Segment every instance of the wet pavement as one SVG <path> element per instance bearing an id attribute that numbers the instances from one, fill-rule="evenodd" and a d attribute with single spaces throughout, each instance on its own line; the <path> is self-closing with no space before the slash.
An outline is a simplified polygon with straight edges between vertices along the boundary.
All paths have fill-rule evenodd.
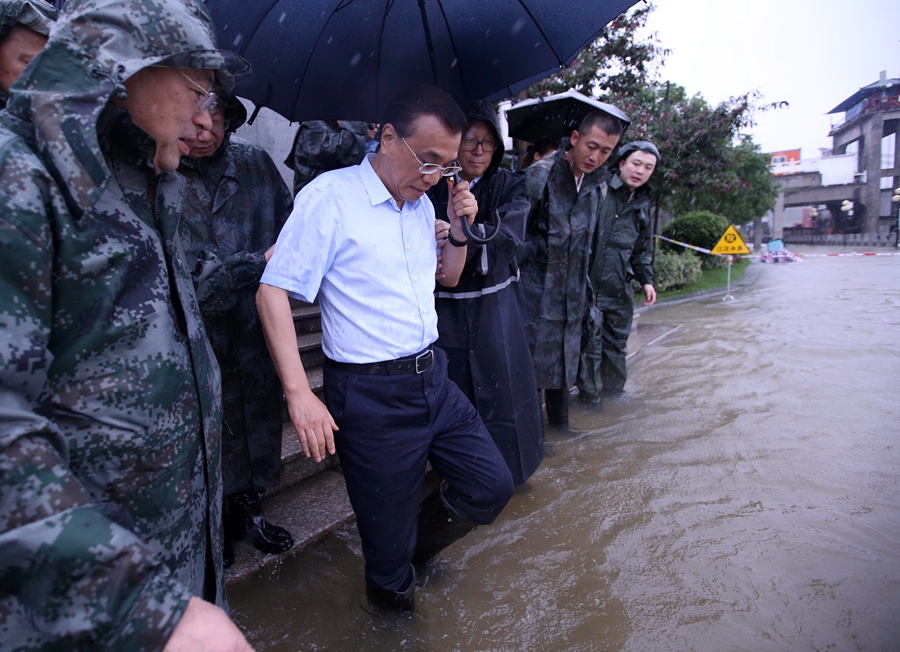
<path id="1" fill-rule="evenodd" d="M 417 614 L 377 617 L 363 610 L 363 564 L 356 530 L 350 525 L 256 576 L 228 587 L 234 616 L 257 650 L 634 650 L 899 650 L 900 634 L 900 257 L 808 258 L 804 263 L 750 267 L 747 286 L 734 289 L 735 302 L 722 302 L 721 294 L 652 308 L 640 315 L 638 331 L 675 332 L 647 346 L 630 360 L 629 401 L 605 404 L 601 412 L 573 408 L 570 431 L 548 430 L 548 458 L 493 526 L 481 527 L 446 551 L 417 594 Z M 795 247 L 806 254 L 848 250 Z"/>

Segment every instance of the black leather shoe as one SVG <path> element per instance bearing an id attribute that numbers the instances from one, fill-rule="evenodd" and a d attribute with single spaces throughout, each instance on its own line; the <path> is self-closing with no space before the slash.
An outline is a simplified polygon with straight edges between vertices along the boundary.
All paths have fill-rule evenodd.
<path id="1" fill-rule="evenodd" d="M 366 579 L 366 595 L 370 604 L 379 609 L 387 611 L 413 611 L 415 604 L 415 597 L 416 581 L 414 569 L 411 568 L 413 576 L 409 583 L 408 588 L 401 592 L 389 590 L 378 586 Z"/>
<path id="2" fill-rule="evenodd" d="M 259 550 L 269 554 L 280 554 L 293 547 L 293 541 L 289 532 L 285 529 L 267 522 L 262 512 L 260 503 L 265 491 L 231 495 L 231 521 L 233 538 L 249 543 Z"/>

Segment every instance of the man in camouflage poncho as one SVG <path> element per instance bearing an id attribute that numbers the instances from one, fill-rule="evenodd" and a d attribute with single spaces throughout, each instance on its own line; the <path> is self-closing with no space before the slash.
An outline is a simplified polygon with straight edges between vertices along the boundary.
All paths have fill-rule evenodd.
<path id="1" fill-rule="evenodd" d="M 279 233 L 293 206 L 292 198 L 272 159 L 265 151 L 233 136 L 233 132 L 246 121 L 246 110 L 237 98 L 225 95 L 211 112 L 212 130 L 202 130 L 178 170 L 189 180 L 182 227 L 187 262 L 193 277 L 204 322 L 221 369 L 224 412 L 222 460 L 224 492 L 227 504 L 225 514 L 225 566 L 233 560 L 232 540 L 246 540 L 260 550 L 272 554 L 282 553 L 293 545 L 289 532 L 266 521 L 259 506 L 266 489 L 279 483 L 283 403 L 281 386 L 264 338 L 255 299 L 258 284 Z"/>
<path id="2" fill-rule="evenodd" d="M 311 181 L 325 172 L 359 164 L 366 152 L 367 128 L 366 123 L 346 120 L 315 120 L 301 122 L 297 132 L 291 154 L 285 159 L 285 164 L 294 170 L 293 192 L 295 196 Z"/>
<path id="3" fill-rule="evenodd" d="M 58 12 L 54 7 L 40 0 L 0 0 L 0 108 L 6 107 L 9 97 L 9 87 L 19 76 L 27 64 L 43 49 L 53 21 L 57 18 Z"/>
<path id="4" fill-rule="evenodd" d="M 9 106 L 0 116 L 0 455 L 0 635 L 10 649 L 82 649 L 139 650 L 183 649 L 249 650 L 240 632 L 216 604 L 225 606 L 221 558 L 220 399 L 218 370 L 202 325 L 191 279 L 175 236 L 184 180 L 173 172 L 200 129 L 209 126 L 210 89 L 216 81 L 226 87 L 249 66 L 234 54 L 215 50 L 211 21 L 202 5 L 178 0 L 70 0 L 45 47 L 13 86 Z"/>
<path id="5" fill-rule="evenodd" d="M 602 167 L 617 144 L 622 132 L 621 122 L 608 114 L 596 112 L 587 116 L 571 136 L 571 149 L 563 142 L 557 152 L 527 168 L 525 173 L 528 196 L 532 208 L 526 227 L 526 244 L 521 254 L 521 277 L 525 295 L 537 386 L 544 389 L 548 421 L 556 425 L 567 425 L 568 391 L 576 383 L 582 336 L 582 324 L 585 308 L 590 248 L 601 202 L 606 193 L 606 170 Z"/>

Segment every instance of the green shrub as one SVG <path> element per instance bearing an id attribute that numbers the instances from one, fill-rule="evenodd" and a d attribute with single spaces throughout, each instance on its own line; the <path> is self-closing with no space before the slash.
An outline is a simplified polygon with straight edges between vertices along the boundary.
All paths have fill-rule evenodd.
<path id="1" fill-rule="evenodd" d="M 665 251 L 658 249 L 654 261 L 654 286 L 657 292 L 678 289 L 692 284 L 698 281 L 702 276 L 701 262 L 697 254 L 690 250 L 681 249 L 681 252 Z"/>
<path id="2" fill-rule="evenodd" d="M 671 239 L 708 249 L 712 249 L 718 242 L 729 226 L 729 222 L 725 217 L 706 211 L 697 211 L 681 215 L 666 224 L 662 230 L 662 235 Z M 702 269 L 719 269 L 727 266 L 727 257 L 711 255 L 698 253 Z M 684 251 L 682 247 L 661 241 L 666 251 Z"/>

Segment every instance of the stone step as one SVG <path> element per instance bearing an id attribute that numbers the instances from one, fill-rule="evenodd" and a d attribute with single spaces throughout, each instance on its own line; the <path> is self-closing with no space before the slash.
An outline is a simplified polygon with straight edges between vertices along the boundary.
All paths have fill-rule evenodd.
<path id="1" fill-rule="evenodd" d="M 307 546 L 323 538 L 336 529 L 355 519 L 346 491 L 345 483 L 339 464 L 276 493 L 264 497 L 262 507 L 267 520 L 287 529 L 292 535 L 294 546 L 288 551 L 280 555 L 263 554 L 244 542 L 235 542 L 235 562 L 225 573 L 226 584 L 236 582 L 302 551 Z M 438 489 L 439 479 L 429 466 L 425 477 L 421 499 Z"/>
<path id="2" fill-rule="evenodd" d="M 280 491 L 337 465 L 338 460 L 336 455 L 327 454 L 324 460 L 318 463 L 311 457 L 307 458 L 303 453 L 299 440 L 297 432 L 289 420 L 284 423 L 282 434 L 281 470 L 279 484 L 276 488 L 268 490 L 270 494 Z"/>
<path id="3" fill-rule="evenodd" d="M 303 365 L 308 374 L 312 369 L 321 368 L 324 361 L 324 355 L 322 351 L 322 332 L 304 332 L 297 335 L 298 347 Z"/>
<path id="4" fill-rule="evenodd" d="M 292 316 L 297 334 L 312 332 L 317 332 L 321 331 L 321 313 L 318 304 L 306 304 L 292 299 Z"/>
<path id="5" fill-rule="evenodd" d="M 271 564 L 277 563 L 285 557 L 301 551 L 309 544 L 322 538 L 340 526 L 353 520 L 353 513 L 346 490 L 343 476 L 336 467 L 317 474 L 274 494 L 266 496 L 263 502 L 263 510 L 268 520 L 288 530 L 294 539 L 294 548 L 281 555 L 270 555 L 259 552 L 247 543 L 235 542 L 235 562 L 225 572 L 226 583 L 231 583 L 248 576 Z"/>

